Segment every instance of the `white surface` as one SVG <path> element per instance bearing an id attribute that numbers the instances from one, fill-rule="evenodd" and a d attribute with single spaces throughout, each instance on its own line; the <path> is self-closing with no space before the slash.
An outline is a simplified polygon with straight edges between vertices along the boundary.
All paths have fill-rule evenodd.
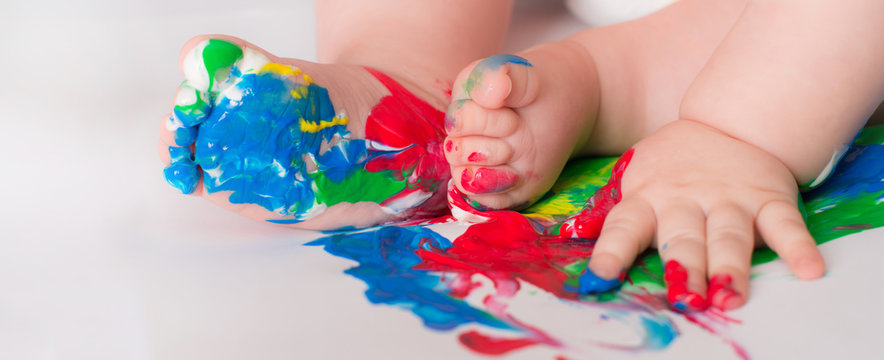
<path id="1" fill-rule="evenodd" d="M 0 359 L 192 359 L 391 358 L 464 358 L 471 354 L 455 341 L 456 332 L 439 333 L 425 329 L 416 316 L 397 308 L 370 305 L 362 294 L 366 285 L 340 272 L 352 264 L 316 248 L 299 246 L 318 234 L 285 229 L 244 219 L 196 198 L 183 197 L 165 184 L 155 150 L 160 119 L 167 112 L 180 76 L 176 68 L 178 49 L 192 34 L 223 33 L 238 35 L 282 56 L 314 59 L 312 2 L 254 1 L 244 10 L 242 1 L 212 1 L 26 2 L 0 2 L 0 102 L 2 121 L 0 203 Z M 787 277 L 781 263 L 766 265 L 762 278 L 754 280 L 750 305 L 731 314 L 745 323 L 731 328 L 732 335 L 758 358 L 778 358 L 791 353 L 797 358 L 868 357 L 880 356 L 881 287 L 863 285 L 881 279 L 856 279 L 854 275 L 880 273 L 877 259 L 883 248 L 882 231 L 871 231 L 822 246 L 832 270 L 824 280 L 805 284 Z M 559 5 L 520 4 L 509 51 L 541 40 L 560 37 L 582 26 Z M 679 324 L 685 334 L 667 352 L 633 355 L 637 357 L 733 354 L 726 346 L 690 324 Z M 554 355 L 539 348 L 515 353 L 524 358 Z M 533 314 L 543 314 L 543 304 L 527 306 Z M 602 353 L 606 357 L 631 355 L 623 353 Z"/>

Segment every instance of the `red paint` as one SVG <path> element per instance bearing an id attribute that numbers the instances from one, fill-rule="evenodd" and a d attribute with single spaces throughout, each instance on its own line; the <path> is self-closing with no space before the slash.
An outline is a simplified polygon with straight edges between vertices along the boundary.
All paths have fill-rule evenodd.
<path id="1" fill-rule="evenodd" d="M 583 210 L 573 216 L 560 227 L 559 232 L 562 236 L 586 239 L 594 239 L 598 238 L 607 215 L 610 211 L 621 199 L 621 179 L 633 155 L 633 149 L 630 149 L 621 156 L 613 167 L 611 176 L 607 184 L 601 188 L 587 200 Z"/>
<path id="2" fill-rule="evenodd" d="M 496 193 L 511 188 L 517 183 L 519 178 L 517 174 L 507 170 L 503 170 L 484 168 L 480 168 L 474 172 L 470 169 L 463 170 L 461 178 L 461 184 L 464 190 L 474 194 L 479 194 Z"/>
<path id="3" fill-rule="evenodd" d="M 483 216 L 488 217 L 488 221 L 470 226 L 465 233 L 453 241 L 453 246 L 445 250 L 420 250 L 415 253 L 424 261 L 415 268 L 445 272 L 459 272 L 471 275 L 477 273 L 485 275 L 497 284 L 512 282 L 518 287 L 517 279 L 527 281 L 559 297 L 570 299 L 577 299 L 578 293 L 566 290 L 564 284 L 572 277 L 560 269 L 586 259 L 591 255 L 594 243 L 575 239 L 567 239 L 541 235 L 532 222 L 516 211 L 475 212 Z"/>
<path id="4" fill-rule="evenodd" d="M 667 288 L 667 299 L 674 308 L 682 312 L 692 312 L 705 310 L 708 306 L 706 300 L 698 293 L 692 292 L 687 289 L 688 278 L 688 274 L 685 268 L 676 260 L 671 260 L 666 262 L 664 269 L 664 278 Z"/>
<path id="5" fill-rule="evenodd" d="M 413 94 L 391 78 L 377 70 L 365 68 L 388 89 L 390 95 L 384 96 L 372 109 L 366 120 L 365 139 L 399 150 L 395 152 L 369 150 L 384 153 L 365 164 L 365 170 L 373 172 L 390 171 L 392 176 L 398 180 L 407 180 L 407 188 L 380 205 L 386 205 L 408 196 L 417 191 L 433 193 L 433 197 L 420 205 L 420 209 L 413 210 L 413 216 L 439 215 L 447 210 L 444 189 L 450 176 L 450 169 L 442 151 L 442 142 L 445 137 L 444 125 L 445 114 Z"/>
<path id="6" fill-rule="evenodd" d="M 451 152 L 453 148 L 453 141 L 449 140 L 445 142 L 445 149 L 447 152 Z"/>
<path id="7" fill-rule="evenodd" d="M 719 274 L 712 277 L 709 281 L 707 297 L 711 306 L 723 310 L 728 310 L 736 308 L 742 304 L 742 296 L 732 288 L 732 277 L 728 274 Z"/>
<path id="8" fill-rule="evenodd" d="M 472 152 L 468 157 L 468 161 L 471 162 L 481 162 L 486 160 L 487 158 L 485 154 L 477 152 Z"/>
<path id="9" fill-rule="evenodd" d="M 500 355 L 528 346 L 534 345 L 538 343 L 536 340 L 525 338 L 506 339 L 502 338 L 494 337 L 482 334 L 475 330 L 471 330 L 460 334 L 459 341 L 465 346 L 477 352 L 488 355 Z"/>

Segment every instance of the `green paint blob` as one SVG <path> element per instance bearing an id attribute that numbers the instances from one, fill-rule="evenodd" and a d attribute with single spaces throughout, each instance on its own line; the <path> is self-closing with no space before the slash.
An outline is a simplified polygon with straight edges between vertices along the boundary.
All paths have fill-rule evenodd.
<path id="1" fill-rule="evenodd" d="M 374 172 L 360 170 L 347 177 L 343 181 L 336 183 L 332 181 L 322 172 L 317 173 L 314 179 L 314 192 L 318 203 L 328 206 L 344 202 L 353 203 L 364 201 L 368 201 L 376 203 L 381 203 L 406 188 L 406 180 L 398 181 L 393 178 L 390 171 Z"/>
<path id="2" fill-rule="evenodd" d="M 241 48 L 237 45 L 227 41 L 216 39 L 210 39 L 203 50 L 202 55 L 203 59 L 209 79 L 209 90 L 213 89 L 216 80 L 223 81 L 229 75 L 229 71 L 233 64 L 242 57 L 243 53 Z"/>

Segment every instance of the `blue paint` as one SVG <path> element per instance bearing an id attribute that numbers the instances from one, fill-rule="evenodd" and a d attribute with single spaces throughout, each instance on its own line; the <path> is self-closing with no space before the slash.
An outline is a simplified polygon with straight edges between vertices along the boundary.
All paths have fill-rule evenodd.
<path id="1" fill-rule="evenodd" d="M 660 316 L 642 316 L 641 319 L 642 326 L 646 332 L 645 342 L 643 348 L 659 350 L 665 348 L 678 336 L 678 332 L 673 323 L 669 320 Z"/>
<path id="2" fill-rule="evenodd" d="M 497 54 L 484 59 L 478 63 L 474 69 L 478 69 L 482 71 L 488 70 L 495 71 L 505 64 L 516 64 L 531 67 L 533 66 L 527 59 L 511 54 Z"/>
<path id="3" fill-rule="evenodd" d="M 189 148 L 185 147 L 168 147 L 171 161 L 169 166 L 164 169 L 164 175 L 168 183 L 183 193 L 188 194 L 192 193 L 195 189 L 200 177 L 197 167 L 193 160 Z"/>
<path id="4" fill-rule="evenodd" d="M 884 145 L 863 145 L 861 146 L 852 146 L 843 158 L 831 177 L 819 187 L 806 193 L 805 198 L 810 199 L 829 199 L 833 203 L 839 199 L 856 197 L 863 194 L 872 194 L 884 191 L 884 167 L 868 165 L 877 163 L 884 159 Z M 877 200 L 884 198 L 884 194 L 877 196 Z"/>
<path id="5" fill-rule="evenodd" d="M 199 104 L 199 109 L 188 109 L 180 106 L 176 106 L 173 111 L 175 117 L 182 122 L 185 127 L 195 127 L 204 121 L 207 117 L 211 109 L 210 105 L 206 104 Z"/>
<path id="6" fill-rule="evenodd" d="M 676 301 L 671 304 L 673 308 L 681 312 L 688 312 L 689 308 L 685 302 L 683 301 Z"/>
<path id="7" fill-rule="evenodd" d="M 481 86 L 482 80 L 488 71 L 496 71 L 506 64 L 513 64 L 531 67 L 532 65 L 529 61 L 519 56 L 508 54 L 500 54 L 491 56 L 480 61 L 471 71 L 467 79 L 463 85 L 463 93 L 467 96 L 469 96 L 474 88 Z M 454 99 L 453 103 L 458 108 L 463 104 L 457 101 L 462 99 Z"/>
<path id="8" fill-rule="evenodd" d="M 353 173 L 364 168 L 365 163 L 368 158 L 368 153 L 365 140 L 359 139 L 353 139 L 345 143 L 342 142 L 331 148 L 323 154 L 316 157 L 316 161 L 318 164 L 318 169 L 328 177 L 330 181 L 338 183 L 353 175 Z"/>
<path id="9" fill-rule="evenodd" d="M 449 240 L 431 230 L 417 226 L 406 227 L 384 226 L 353 234 L 338 234 L 316 240 L 306 245 L 313 246 L 323 246 L 325 250 L 333 255 L 357 261 L 358 265 L 344 272 L 363 281 L 368 285 L 365 295 L 371 303 L 396 306 L 410 311 L 422 319 L 426 327 L 437 330 L 448 330 L 464 324 L 475 323 L 499 329 L 517 330 L 510 325 L 481 310 L 475 308 L 463 300 L 448 295 L 448 287 L 445 279 L 438 275 L 428 271 L 413 269 L 422 261 L 414 252 L 418 250 L 446 249 L 452 246 Z"/>
<path id="10" fill-rule="evenodd" d="M 185 147 L 193 144 L 196 139 L 197 135 L 197 127 L 192 127 L 184 126 L 180 121 L 176 121 L 173 117 L 170 121 L 175 127 L 173 132 L 175 145 L 181 147 Z"/>
<path id="11" fill-rule="evenodd" d="M 281 215 L 292 215 L 293 219 L 284 220 L 280 223 L 294 223 L 302 220 L 316 205 L 311 175 L 318 170 L 330 171 L 335 178 L 345 176 L 365 162 L 365 141 L 342 140 L 348 133 L 345 125 L 332 125 L 315 132 L 301 131 L 301 119 L 313 124 L 333 121 L 335 112 L 326 89 L 314 84 L 304 85 L 296 83 L 292 77 L 280 75 L 271 72 L 242 74 L 234 66 L 229 79 L 242 94 L 241 98 L 233 99 L 223 96 L 215 100 L 215 106 L 200 127 L 195 146 L 195 161 L 204 171 L 204 183 L 208 192 L 231 191 L 229 202 L 255 204 Z M 330 150 L 320 156 L 320 145 L 334 138 L 340 142 Z M 291 95 L 296 88 L 303 96 L 296 98 Z"/>
<path id="12" fill-rule="evenodd" d="M 592 294 L 606 292 L 614 289 L 620 286 L 623 282 L 618 278 L 609 280 L 605 280 L 596 275 L 587 267 L 586 271 L 579 277 L 579 287 L 575 289 L 574 287 L 566 286 L 569 290 L 576 291 L 585 294 Z"/>

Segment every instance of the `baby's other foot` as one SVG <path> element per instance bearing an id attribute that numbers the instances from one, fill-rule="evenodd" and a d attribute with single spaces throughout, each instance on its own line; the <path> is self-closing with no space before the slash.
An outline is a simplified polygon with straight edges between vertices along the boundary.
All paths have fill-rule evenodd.
<path id="1" fill-rule="evenodd" d="M 479 61 L 465 68 L 454 83 L 452 103 L 447 111 L 445 153 L 451 167 L 453 183 L 472 200 L 487 208 L 497 209 L 522 207 L 535 201 L 552 186 L 569 157 L 578 153 L 593 128 L 599 102 L 594 65 L 587 54 L 575 44 L 562 42 L 546 44 L 519 55 L 496 55 Z"/>
<path id="2" fill-rule="evenodd" d="M 307 228 L 332 229 L 347 226 L 368 226 L 409 217 L 434 215 L 446 209 L 444 186 L 450 176 L 441 149 L 444 114 L 383 73 L 359 66 L 317 64 L 299 60 L 278 58 L 238 38 L 202 36 L 190 40 L 182 51 L 180 63 L 185 79 L 178 91 L 173 112 L 164 119 L 160 145 L 161 157 L 167 166 L 163 172 L 169 183 L 183 193 L 201 195 L 222 206 L 252 218 Z"/>

